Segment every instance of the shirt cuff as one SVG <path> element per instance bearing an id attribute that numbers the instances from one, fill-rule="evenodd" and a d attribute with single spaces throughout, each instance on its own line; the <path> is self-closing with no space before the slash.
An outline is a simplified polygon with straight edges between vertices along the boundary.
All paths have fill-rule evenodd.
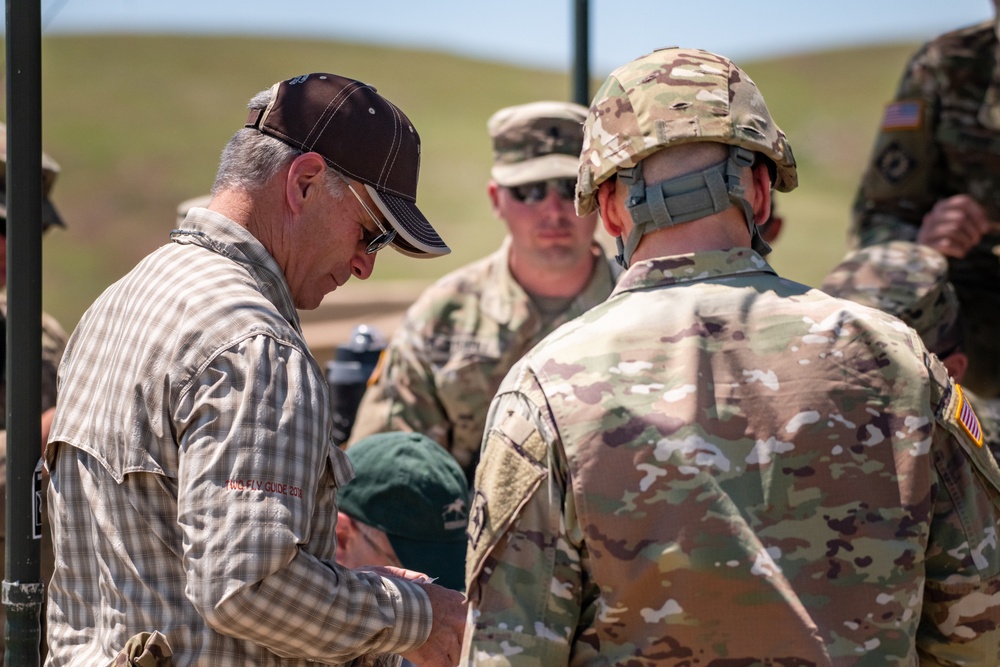
<path id="1" fill-rule="evenodd" d="M 433 611 L 429 597 L 421 585 L 404 579 L 389 577 L 381 577 L 395 609 L 397 621 L 386 642 L 386 652 L 403 653 L 420 646 L 427 641 L 430 635 Z"/>

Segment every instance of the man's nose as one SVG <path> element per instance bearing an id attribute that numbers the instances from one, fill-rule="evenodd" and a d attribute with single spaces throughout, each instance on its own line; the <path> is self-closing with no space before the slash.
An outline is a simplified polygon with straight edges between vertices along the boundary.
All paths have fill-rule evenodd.
<path id="1" fill-rule="evenodd" d="M 362 247 L 356 254 L 352 264 L 352 271 L 354 276 L 361 280 L 365 280 L 372 274 L 374 267 L 377 253 L 368 255 Z"/>

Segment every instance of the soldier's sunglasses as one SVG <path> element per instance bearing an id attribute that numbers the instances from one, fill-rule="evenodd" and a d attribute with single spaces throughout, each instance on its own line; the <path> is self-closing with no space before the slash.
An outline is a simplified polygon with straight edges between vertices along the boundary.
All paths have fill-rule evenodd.
<path id="1" fill-rule="evenodd" d="M 559 197 L 565 200 L 573 200 L 575 196 L 576 178 L 562 178 L 536 182 L 515 186 L 511 186 L 507 188 L 514 199 L 522 203 L 532 204 L 540 202 L 545 199 L 550 190 L 555 190 Z"/>

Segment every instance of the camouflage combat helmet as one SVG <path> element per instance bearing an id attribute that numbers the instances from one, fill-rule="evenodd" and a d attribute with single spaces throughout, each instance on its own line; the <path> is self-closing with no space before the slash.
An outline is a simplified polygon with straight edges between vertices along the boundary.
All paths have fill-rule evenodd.
<path id="1" fill-rule="evenodd" d="M 626 264 L 642 232 L 700 218 L 738 204 L 743 208 L 755 249 L 765 252 L 770 251 L 757 232 L 749 202 L 745 200 L 738 175 L 760 154 L 770 162 L 772 186 L 783 193 L 797 187 L 796 163 L 785 136 L 772 119 L 761 94 L 751 79 L 727 58 L 697 49 L 665 48 L 636 59 L 613 72 L 597 92 L 584 125 L 584 141 L 580 160 L 577 190 L 577 213 L 582 215 L 595 211 L 598 186 L 617 174 L 630 188 L 627 205 L 637 228 L 629 240 L 630 249 L 619 242 L 622 264 Z M 685 176 L 650 187 L 654 198 L 646 204 L 646 185 L 642 182 L 641 161 L 662 148 L 705 140 L 730 145 L 730 159 L 701 173 Z M 680 195 L 686 200 L 683 205 L 670 199 Z M 693 208 L 689 205 L 693 197 L 698 202 Z"/>
<path id="2" fill-rule="evenodd" d="M 946 257 L 930 247 L 907 241 L 892 241 L 862 248 L 848 254 L 823 280 L 821 289 L 829 294 L 884 311 L 897 317 L 917 331 L 927 348 L 942 358 L 954 352 L 961 345 L 961 329 L 959 325 L 959 302 L 954 288 L 948 279 L 948 265 Z"/>

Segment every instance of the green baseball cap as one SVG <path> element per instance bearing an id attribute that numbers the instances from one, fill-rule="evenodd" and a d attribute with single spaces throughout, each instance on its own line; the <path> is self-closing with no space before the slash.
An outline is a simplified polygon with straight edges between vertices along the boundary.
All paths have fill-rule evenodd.
<path id="1" fill-rule="evenodd" d="M 390 432 L 366 436 L 345 450 L 355 470 L 355 479 L 338 490 L 339 509 L 354 519 L 385 532 L 402 566 L 437 578 L 437 583 L 455 590 L 464 591 L 464 577 L 469 490 L 465 475 L 453 457 L 433 440 L 419 433 Z"/>
<path id="2" fill-rule="evenodd" d="M 915 330 L 920 336 L 928 350 L 945 357 L 961 345 L 961 329 L 959 325 L 959 302 L 954 288 L 948 279 L 948 262 L 944 255 L 927 246 L 908 241 L 897 240 L 864 247 L 850 252 L 824 279 L 820 289 L 829 294 L 881 310 L 897 317 Z"/>

